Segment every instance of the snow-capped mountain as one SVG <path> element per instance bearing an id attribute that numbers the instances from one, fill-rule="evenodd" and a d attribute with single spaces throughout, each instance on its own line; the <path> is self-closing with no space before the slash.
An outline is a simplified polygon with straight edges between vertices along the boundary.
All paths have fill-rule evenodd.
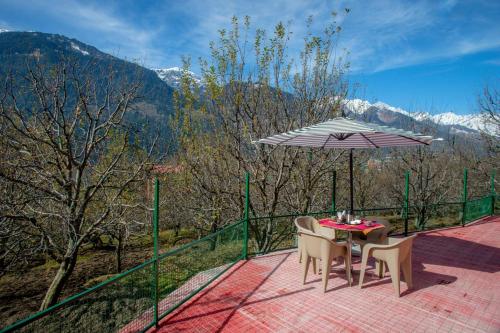
<path id="1" fill-rule="evenodd" d="M 72 49 L 73 49 L 79 52 L 84 55 L 89 55 L 89 52 L 80 48 L 79 46 L 72 41 L 70 43 Z"/>
<path id="2" fill-rule="evenodd" d="M 357 114 L 361 114 L 368 110 L 369 108 L 373 107 L 390 111 L 404 114 L 409 116 L 409 113 L 403 109 L 394 107 L 382 102 L 377 102 L 373 103 L 373 104 L 367 101 L 359 99 L 346 100 L 344 105 L 349 111 Z"/>
<path id="3" fill-rule="evenodd" d="M 9 30 L 0 28 L 0 33 L 7 32 L 9 32 Z"/>
<path id="4" fill-rule="evenodd" d="M 430 115 L 426 113 L 421 116 L 421 117 L 430 119 L 437 123 L 448 125 L 459 125 L 480 131 L 484 130 L 488 131 L 488 126 L 485 125 L 483 116 L 479 114 L 460 115 L 450 112 L 447 112 L 434 115 Z"/>
<path id="5" fill-rule="evenodd" d="M 427 112 L 409 112 L 401 108 L 392 106 L 382 102 L 377 102 L 371 103 L 365 100 L 359 99 L 347 99 L 344 103 L 344 108 L 347 113 L 351 113 L 356 117 L 365 119 L 387 125 L 401 128 L 405 128 L 409 126 L 409 121 L 415 120 L 422 125 L 429 122 L 439 126 L 442 131 L 459 134 L 476 134 L 482 131 L 495 135 L 500 135 L 500 130 L 491 125 L 485 124 L 483 117 L 479 114 L 458 115 L 452 112 L 448 112 L 436 114 L 431 114 Z M 159 78 L 175 89 L 179 89 L 181 84 L 181 80 L 184 69 L 176 66 L 171 68 L 157 68 L 151 70 L 155 71 Z M 201 78 L 195 73 L 188 71 L 188 73 L 198 86 L 203 86 Z"/>
<path id="6" fill-rule="evenodd" d="M 481 114 L 477 114 L 459 115 L 452 112 L 448 112 L 436 114 L 432 114 L 425 112 L 409 112 L 403 109 L 391 106 L 382 102 L 371 103 L 367 101 L 359 99 L 352 99 L 350 100 L 346 100 L 344 104 L 346 111 L 351 112 L 357 115 L 361 115 L 368 111 L 380 112 L 384 113 L 385 118 L 390 117 L 390 113 L 401 114 L 421 122 L 429 121 L 439 125 L 449 126 L 453 132 L 463 132 L 467 133 L 471 130 L 475 132 L 481 131 L 485 131 L 489 133 L 498 135 L 498 129 L 494 129 L 492 125 L 485 124 L 484 120 Z M 384 122 L 391 122 L 389 121 L 381 120 Z"/>
<path id="7" fill-rule="evenodd" d="M 184 69 L 177 67 L 170 68 L 154 68 L 151 70 L 155 71 L 159 78 L 165 82 L 170 86 L 176 89 L 180 88 L 182 76 Z M 191 77 L 197 85 L 201 85 L 201 78 L 197 75 L 190 71 L 186 71 Z"/>

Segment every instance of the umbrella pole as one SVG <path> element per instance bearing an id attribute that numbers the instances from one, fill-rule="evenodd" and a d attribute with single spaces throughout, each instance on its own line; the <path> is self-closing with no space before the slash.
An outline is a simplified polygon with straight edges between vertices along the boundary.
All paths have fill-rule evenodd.
<path id="1" fill-rule="evenodd" d="M 351 147 L 350 152 L 349 160 L 350 170 L 350 213 L 353 214 L 354 214 L 353 193 L 354 189 L 353 188 L 353 150 Z"/>

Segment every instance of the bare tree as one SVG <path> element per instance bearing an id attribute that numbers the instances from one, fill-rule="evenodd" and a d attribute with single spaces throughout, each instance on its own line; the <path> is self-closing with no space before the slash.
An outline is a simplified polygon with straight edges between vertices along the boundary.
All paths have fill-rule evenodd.
<path id="1" fill-rule="evenodd" d="M 77 262 L 79 249 L 91 236 L 110 221 L 114 208 L 121 205 L 130 186 L 141 177 L 146 164 L 152 153 L 152 148 L 137 159 L 132 148 L 128 129 L 123 124 L 123 117 L 139 99 L 137 94 L 139 83 L 115 82 L 111 67 L 107 78 L 98 81 L 92 72 L 92 63 L 82 67 L 70 61 L 63 61 L 58 65 L 48 68 L 38 63 L 28 65 L 24 79 L 16 82 L 16 75 L 9 75 L 3 83 L 0 104 L 1 147 L 5 154 L 0 163 L 0 177 L 2 193 L 2 221 L 18 221 L 10 226 L 24 225 L 23 233 L 29 233 L 33 243 L 59 263 L 59 268 L 39 308 L 44 309 L 56 303 Z M 124 168 L 123 161 L 135 156 L 135 163 Z M 112 151 L 109 142 L 112 137 L 117 138 Z M 17 194 L 12 198 L 7 191 Z"/>
<path id="2" fill-rule="evenodd" d="M 483 90 L 483 92 L 478 101 L 480 110 L 483 114 L 485 118 L 486 125 L 491 125 L 495 134 L 500 136 L 500 92 L 497 87 L 486 86 Z"/>
<path id="3" fill-rule="evenodd" d="M 500 165 L 499 159 L 500 149 L 500 92 L 497 86 L 486 86 L 483 90 L 483 92 L 478 101 L 480 111 L 483 116 L 485 129 L 482 134 L 482 142 L 480 143 L 484 151 L 483 156 L 481 156 L 481 163 L 478 163 L 478 167 L 482 167 L 483 170 L 487 168 L 487 172 L 482 171 L 483 175 L 490 172 L 492 170 L 498 169 Z"/>
<path id="4" fill-rule="evenodd" d="M 332 166 L 341 155 L 338 151 L 316 150 L 287 147 L 255 146 L 252 140 L 322 121 L 341 114 L 341 101 L 346 95 L 347 85 L 342 76 L 349 66 L 336 52 L 336 36 L 341 31 L 334 18 L 322 36 L 307 35 L 297 63 L 292 59 L 288 45 L 291 34 L 283 23 L 277 24 L 273 33 L 269 38 L 265 31 L 258 29 L 253 32 L 250 28 L 250 19 L 246 17 L 242 26 L 235 17 L 230 31 L 221 30 L 219 41 L 211 44 L 211 58 L 201 62 L 204 86 L 199 96 L 197 87 L 193 87 L 191 76 L 187 74 L 188 62 L 182 91 L 178 95 L 177 126 L 182 128 L 180 140 L 181 162 L 185 167 L 191 187 L 204 216 L 200 218 L 211 231 L 230 221 L 237 219 L 243 214 L 243 176 L 246 170 L 251 173 L 251 209 L 254 214 L 266 214 L 275 215 L 285 211 L 306 211 L 319 206 L 324 206 L 324 197 L 319 204 L 318 195 L 323 191 L 328 191 L 330 186 L 325 177 L 329 179 Z M 266 223 L 251 223 L 251 232 L 256 236 L 258 251 L 266 251 L 273 248 L 278 240 L 276 223 L 271 219 Z M 252 43 L 247 37 L 253 34 L 255 38 Z"/>
<path id="5" fill-rule="evenodd" d="M 389 161 L 384 164 L 384 171 L 386 175 L 383 179 L 383 183 L 388 190 L 385 194 L 392 197 L 390 201 L 397 203 L 399 207 L 403 207 L 404 195 L 404 175 L 406 171 L 410 171 L 409 191 L 411 212 L 416 215 L 414 224 L 417 229 L 422 230 L 426 225 L 436 208 L 435 204 L 447 202 L 454 192 L 460 187 L 461 171 L 459 166 L 462 161 L 459 155 L 454 153 L 450 142 L 445 141 L 428 147 L 421 146 L 410 148 L 393 150 Z M 424 126 L 420 124 L 420 130 L 427 134 L 436 135 L 438 126 L 429 123 Z M 413 120 L 413 128 L 418 124 Z"/>

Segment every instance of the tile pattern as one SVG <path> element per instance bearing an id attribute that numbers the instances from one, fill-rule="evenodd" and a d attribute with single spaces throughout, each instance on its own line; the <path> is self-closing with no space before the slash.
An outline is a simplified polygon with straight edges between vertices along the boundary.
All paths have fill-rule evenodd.
<path id="1" fill-rule="evenodd" d="M 405 283 L 401 283 L 402 297 L 396 298 L 388 272 L 383 279 L 376 278 L 372 261 L 362 289 L 357 287 L 359 274 L 355 274 L 354 287 L 348 288 L 343 264 L 334 264 L 326 293 L 322 292 L 320 276 L 310 272 L 305 285 L 301 283 L 301 270 L 296 251 L 275 253 L 237 264 L 202 292 L 168 316 L 160 323 L 159 332 L 386 332 L 500 332 L 500 217 L 489 217 L 469 226 L 422 233 L 416 238 L 413 251 L 414 290 L 407 290 Z M 354 257 L 354 270 L 359 269 L 359 257 Z"/>

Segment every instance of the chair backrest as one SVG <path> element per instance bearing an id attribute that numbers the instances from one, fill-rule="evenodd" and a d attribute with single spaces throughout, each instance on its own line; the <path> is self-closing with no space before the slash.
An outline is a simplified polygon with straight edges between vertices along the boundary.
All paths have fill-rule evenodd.
<path id="1" fill-rule="evenodd" d="M 407 237 L 401 238 L 397 238 L 389 237 L 387 240 L 388 245 L 397 247 L 399 250 L 399 255 L 400 261 L 401 261 L 405 260 L 412 250 L 413 241 L 417 235 L 418 234 L 414 234 Z"/>
<path id="2" fill-rule="evenodd" d="M 301 229 L 310 231 L 316 234 L 321 235 L 329 239 L 335 239 L 335 230 L 323 227 L 319 223 L 314 217 L 308 216 L 302 216 L 296 218 L 294 222 L 299 232 L 301 231 Z"/>
<path id="3" fill-rule="evenodd" d="M 375 239 L 385 238 L 391 230 L 392 228 L 392 224 L 383 217 L 377 216 L 368 216 L 364 218 L 367 220 L 372 220 L 376 221 L 376 222 L 384 225 L 383 229 L 374 230 L 368 234 L 368 238 Z"/>
<path id="4" fill-rule="evenodd" d="M 315 232 L 315 224 L 317 223 L 316 219 L 310 216 L 301 216 L 296 218 L 294 222 L 300 233 L 301 229 L 313 232 Z"/>
<path id="5" fill-rule="evenodd" d="M 326 258 L 329 253 L 334 257 L 342 256 L 345 250 L 345 245 L 341 245 L 337 244 L 333 241 L 326 237 L 322 235 L 314 233 L 310 231 L 304 230 L 299 230 L 299 235 L 303 249 L 307 254 L 309 256 L 315 258 Z"/>

